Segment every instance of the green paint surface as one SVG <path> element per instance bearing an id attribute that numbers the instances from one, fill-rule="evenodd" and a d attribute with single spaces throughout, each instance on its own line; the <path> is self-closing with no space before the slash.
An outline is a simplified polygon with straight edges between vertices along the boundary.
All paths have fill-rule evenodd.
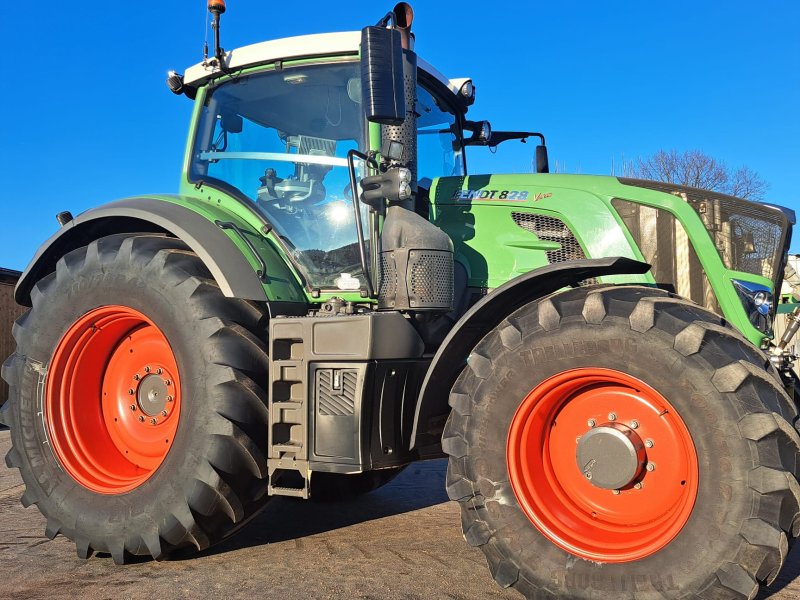
<path id="1" fill-rule="evenodd" d="M 546 252 L 553 249 L 553 242 L 544 240 L 518 226 L 512 218 L 512 212 L 557 217 L 571 229 L 587 258 L 621 256 L 642 260 L 642 255 L 611 204 L 612 199 L 619 198 L 668 211 L 681 222 L 700 260 L 703 269 L 716 294 L 723 316 L 757 346 L 765 336 L 751 325 L 730 280 L 737 279 L 774 287 L 765 277 L 726 269 L 705 227 L 694 209 L 680 198 L 663 192 L 624 185 L 614 177 L 547 174 L 509 174 L 440 178 L 431 189 L 432 220 L 453 238 L 457 260 L 467 268 L 470 286 L 492 289 L 521 274 L 548 264 Z M 601 281 L 613 283 L 655 284 L 652 274 L 603 277 Z"/>

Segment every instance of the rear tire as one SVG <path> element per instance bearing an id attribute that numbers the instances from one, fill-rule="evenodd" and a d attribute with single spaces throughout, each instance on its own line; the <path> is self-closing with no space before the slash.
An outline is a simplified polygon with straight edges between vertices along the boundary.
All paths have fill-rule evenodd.
<path id="1" fill-rule="evenodd" d="M 533 598 L 753 598 L 761 585 L 773 582 L 800 527 L 800 489 L 796 476 L 800 437 L 794 427 L 798 412 L 781 387 L 767 357 L 715 315 L 687 301 L 652 288 L 594 286 L 563 292 L 535 301 L 509 316 L 475 347 L 449 398 L 452 409 L 443 437 L 443 448 L 449 455 L 447 491 L 460 504 L 465 541 L 483 550 L 495 581 Z M 622 397 L 647 398 L 647 388 L 673 407 L 671 422 L 685 425 L 690 447 L 671 442 L 652 473 L 644 469 L 617 494 L 586 481 L 574 458 L 594 415 L 578 401 L 587 393 L 607 421 L 605 402 L 616 406 Z M 655 544 L 643 549 L 636 545 L 635 519 L 625 520 L 624 502 L 646 511 L 663 495 L 673 493 L 690 503 L 687 519 L 675 518 L 671 527 L 652 528 Z M 539 421 L 524 421 L 525 403 L 535 403 L 559 381 L 575 382 L 574 375 L 617 373 L 612 384 L 626 388 L 621 382 L 639 380 L 617 395 L 599 396 L 607 384 L 597 380 L 582 389 L 568 390 Z M 685 459 L 684 472 L 692 473 L 692 456 L 696 456 L 696 496 L 681 496 L 680 486 L 693 484 L 689 478 L 674 482 L 657 478 Z M 573 512 L 559 520 L 555 501 L 536 506 L 528 501 L 549 489 Z M 611 507 L 610 518 L 598 508 L 585 522 L 579 501 L 597 499 Z M 638 432 L 652 431 L 664 420 L 645 415 Z M 587 416 L 572 420 L 577 431 L 570 431 L 569 407 L 580 406 Z M 549 473 L 531 483 L 526 477 L 535 472 Z M 649 491 L 656 492 L 647 502 L 635 503 Z M 666 505 L 656 518 L 671 519 Z M 557 515 L 554 521 L 544 521 L 547 512 Z"/>
<path id="2" fill-rule="evenodd" d="M 63 256 L 54 272 L 38 282 L 32 292 L 33 307 L 14 324 L 17 351 L 3 366 L 2 376 L 10 384 L 10 399 L 3 414 L 11 429 L 12 447 L 5 462 L 19 469 L 26 486 L 22 505 L 35 504 L 47 519 L 46 536 L 62 534 L 75 542 L 79 557 L 88 558 L 94 551 L 110 553 L 118 564 L 135 555 L 159 559 L 182 547 L 202 550 L 234 533 L 267 502 L 267 393 L 262 387 L 267 380 L 266 319 L 263 309 L 240 299 L 225 298 L 202 262 L 180 240 L 158 235 L 113 235 Z M 164 448 L 155 447 L 150 431 L 161 431 Z M 133 328 L 126 332 L 124 319 L 116 329 L 105 324 L 125 317 Z M 136 345 L 141 330 L 154 335 Z M 152 342 L 160 334 L 163 340 L 155 345 L 163 356 L 153 352 Z M 81 362 L 81 355 L 94 352 L 97 359 Z M 172 354 L 173 367 L 162 366 Z M 129 451 L 145 458 L 130 459 Z M 76 395 L 74 382 L 82 382 Z"/>

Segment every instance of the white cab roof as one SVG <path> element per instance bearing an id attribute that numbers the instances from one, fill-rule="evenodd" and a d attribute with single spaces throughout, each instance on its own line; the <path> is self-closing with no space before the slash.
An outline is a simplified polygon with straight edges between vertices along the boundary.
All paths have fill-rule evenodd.
<path id="1" fill-rule="evenodd" d="M 224 55 L 227 69 L 241 69 L 281 60 L 290 60 L 308 57 L 333 56 L 344 56 L 358 54 L 361 40 L 361 31 L 354 31 L 298 36 L 262 42 L 229 51 Z M 199 63 L 187 69 L 183 79 L 187 85 L 200 86 L 219 73 L 219 69 Z M 450 80 L 425 61 L 418 57 L 418 67 L 437 79 L 446 86 L 456 95 L 459 91 L 461 86 L 467 79 Z"/>

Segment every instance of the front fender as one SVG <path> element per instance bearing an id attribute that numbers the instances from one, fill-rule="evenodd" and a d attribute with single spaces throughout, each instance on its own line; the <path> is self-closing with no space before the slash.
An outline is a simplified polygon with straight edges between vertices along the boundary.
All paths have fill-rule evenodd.
<path id="1" fill-rule="evenodd" d="M 31 306 L 30 292 L 37 281 L 55 270 L 56 263 L 63 255 L 100 237 L 117 233 L 146 233 L 155 232 L 171 234 L 186 243 L 204 263 L 225 296 L 257 301 L 281 300 L 299 302 L 303 297 L 299 286 L 286 285 L 289 289 L 285 291 L 282 298 L 268 298 L 269 283 L 264 284 L 251 263 L 232 240 L 213 220 L 179 203 L 180 197 L 163 198 L 135 198 L 116 201 L 84 212 L 62 227 L 40 247 L 18 282 L 15 292 L 15 299 L 18 304 Z M 270 263 L 278 265 L 285 271 L 286 267 L 276 251 L 273 256 L 267 257 Z M 287 284 L 286 278 L 281 278 L 282 283 Z"/>
<path id="2" fill-rule="evenodd" d="M 612 257 L 597 259 L 587 259 L 553 264 L 534 270 L 509 281 L 484 297 L 469 309 L 456 324 L 442 343 L 434 357 L 423 382 L 417 401 L 411 438 L 411 448 L 418 448 L 421 455 L 425 455 L 424 447 L 436 447 L 440 442 L 438 434 L 449 411 L 448 399 L 451 388 L 462 370 L 471 351 L 481 339 L 511 313 L 532 301 L 545 296 L 565 287 L 577 285 L 580 281 L 598 276 L 646 273 L 651 268 L 648 264 L 625 257 Z"/>

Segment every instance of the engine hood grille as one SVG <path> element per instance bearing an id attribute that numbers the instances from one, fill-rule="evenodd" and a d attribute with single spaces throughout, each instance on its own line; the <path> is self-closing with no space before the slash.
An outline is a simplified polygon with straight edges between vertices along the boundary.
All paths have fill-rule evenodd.
<path id="1" fill-rule="evenodd" d="M 762 276 L 772 280 L 778 289 L 783 276 L 783 261 L 790 240 L 791 228 L 789 212 L 776 207 L 744 200 L 739 198 L 696 188 L 646 180 L 619 178 L 620 182 L 627 185 L 656 190 L 681 197 L 695 210 L 709 233 L 724 264 L 729 269 Z"/>
<path id="2" fill-rule="evenodd" d="M 622 219 L 646 261 L 651 265 L 651 272 L 658 286 L 691 300 L 719 314 L 721 310 L 713 289 L 703 269 L 699 259 L 682 224 L 670 213 L 664 210 L 647 206 L 626 200 L 615 198 L 611 203 Z"/>

